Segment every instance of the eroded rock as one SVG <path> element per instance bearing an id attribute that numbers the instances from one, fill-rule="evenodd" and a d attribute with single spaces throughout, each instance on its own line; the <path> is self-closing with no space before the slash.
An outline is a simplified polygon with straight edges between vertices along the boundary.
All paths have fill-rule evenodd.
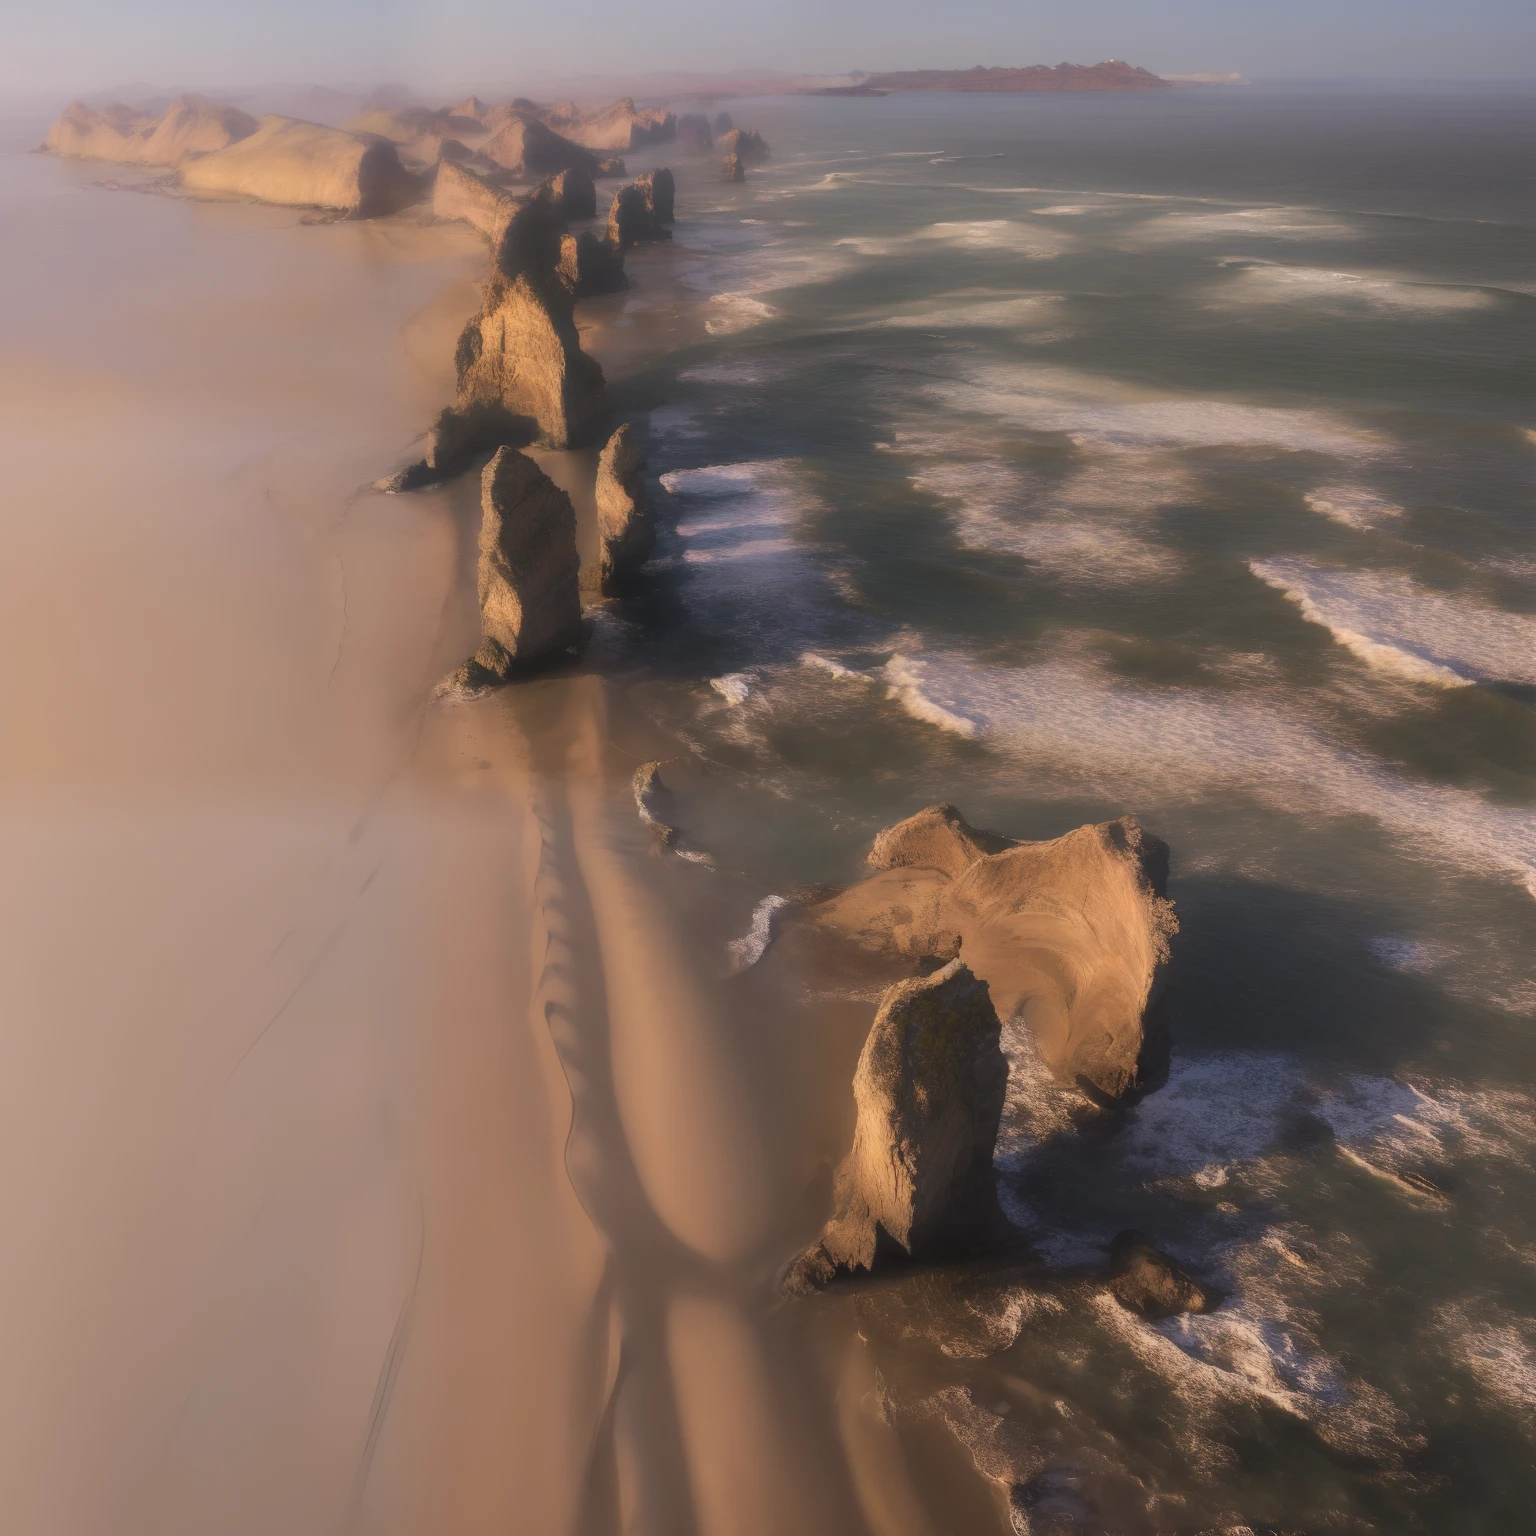
<path id="1" fill-rule="evenodd" d="M 612 243 L 588 231 L 562 236 L 558 276 L 577 299 L 621 290 L 627 286 L 622 255 Z"/>
<path id="2" fill-rule="evenodd" d="M 1159 1319 L 1185 1312 L 1206 1311 L 1211 1302 L 1203 1288 L 1174 1261 L 1139 1232 L 1127 1230 L 1118 1234 L 1111 1242 L 1108 1290 L 1128 1309 L 1151 1319 Z"/>
<path id="3" fill-rule="evenodd" d="M 615 431 L 600 455 L 596 479 L 596 498 L 599 551 L 597 565 L 597 585 L 604 594 L 618 593 L 631 585 L 655 547 L 655 527 L 650 515 L 645 487 L 645 461 L 627 422 Z"/>
<path id="4" fill-rule="evenodd" d="M 548 178 L 535 189 L 533 196 L 548 202 L 563 218 L 577 220 L 595 218 L 597 211 L 596 190 L 589 170 L 572 166 Z"/>
<path id="5" fill-rule="evenodd" d="M 733 152 L 727 154 L 723 157 L 721 166 L 722 180 L 731 183 L 744 183 L 746 178 L 745 173 L 745 166 L 739 154 Z"/>
<path id="6" fill-rule="evenodd" d="M 480 153 L 505 168 L 519 180 L 534 180 L 569 169 L 580 169 L 590 176 L 598 172 L 598 157 L 553 130 L 529 112 L 509 111 L 499 127 L 479 148 Z"/>
<path id="7" fill-rule="evenodd" d="M 685 149 L 700 152 L 708 151 L 713 146 L 713 132 L 708 118 L 701 114 L 684 114 L 678 118 L 676 126 L 676 136 L 679 146 Z"/>
<path id="8" fill-rule="evenodd" d="M 432 206 L 435 217 L 467 222 L 487 238 L 495 250 L 500 244 L 508 225 L 520 206 L 520 200 L 501 185 L 461 164 L 446 159 L 437 166 Z"/>
<path id="9" fill-rule="evenodd" d="M 670 232 L 657 222 L 653 204 L 654 186 L 634 182 L 615 193 L 608 216 L 607 239 L 622 253 L 639 243 L 671 239 Z"/>
<path id="10" fill-rule="evenodd" d="M 879 871 L 900 868 L 923 868 L 935 870 L 954 880 L 981 859 L 1015 845 L 1014 840 L 971 827 L 957 808 L 948 803 L 926 808 L 878 834 L 866 861 L 870 870 Z"/>
<path id="11" fill-rule="evenodd" d="M 481 647 L 451 681 L 463 689 L 483 686 L 558 658 L 580 644 L 584 636 L 579 596 L 575 514 L 568 496 L 525 454 L 503 446 L 484 469 L 482 480 L 482 521 L 479 544 L 478 589 L 482 627 Z"/>
<path id="12" fill-rule="evenodd" d="M 841 1273 L 870 1269 L 899 1255 L 914 1257 L 973 1250 L 993 1237 L 1001 1225 L 992 1160 L 1007 1083 L 1007 1065 L 1000 1046 L 1000 1025 L 985 985 L 957 960 L 929 976 L 898 983 L 885 993 L 853 1078 L 857 1115 L 854 1144 L 835 1177 L 835 1213 L 817 1242 L 794 1262 L 785 1280 L 792 1290 L 821 1286 Z"/>
<path id="13" fill-rule="evenodd" d="M 759 132 L 753 129 L 733 128 L 717 135 L 716 146 L 725 155 L 738 155 L 744 164 L 755 164 L 770 158 L 770 148 Z"/>
<path id="14" fill-rule="evenodd" d="M 269 203 L 333 209 L 364 218 L 397 211 L 420 195 L 420 183 L 402 167 L 395 144 L 385 139 L 278 116 L 267 116 L 249 136 L 188 162 L 181 171 L 182 185 L 192 191 L 243 197 Z"/>
<path id="15" fill-rule="evenodd" d="M 635 180 L 644 193 L 653 219 L 659 225 L 671 225 L 675 218 L 675 180 L 669 168 L 663 167 L 646 173 Z"/>
<path id="16" fill-rule="evenodd" d="M 178 99 L 158 118 L 116 102 L 96 112 L 77 101 L 70 105 L 50 130 L 43 148 L 61 155 L 151 166 L 176 167 L 191 159 L 224 148 L 254 133 L 258 126 L 257 119 L 239 109 L 190 95 Z"/>
<path id="17" fill-rule="evenodd" d="M 629 151 L 649 144 L 667 141 L 675 136 L 676 120 L 672 113 L 661 108 L 637 109 L 634 99 L 625 97 L 598 111 L 582 114 L 570 103 L 548 109 L 544 118 L 575 142 L 593 149 Z"/>

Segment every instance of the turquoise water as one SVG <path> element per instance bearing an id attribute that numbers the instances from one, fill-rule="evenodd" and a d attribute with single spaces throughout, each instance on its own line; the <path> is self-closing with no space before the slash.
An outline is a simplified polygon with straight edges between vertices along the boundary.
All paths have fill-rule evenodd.
<path id="1" fill-rule="evenodd" d="M 1086 1141 L 1018 1073 L 1001 1162 L 1009 1211 L 1046 1254 L 1072 1262 L 1132 1223 L 1184 1258 L 1228 1298 L 1207 1318 L 1108 1334 L 1043 1320 L 992 1373 L 1072 1404 L 1081 1434 L 1035 1429 L 1058 1450 L 1142 1469 L 1142 1513 L 1094 1504 L 1094 1480 L 1041 1502 L 1034 1529 L 1255 1529 L 1477 1532 L 1518 1527 L 1531 1500 L 1536 1400 L 1532 923 L 1536 916 L 1536 433 L 1531 94 L 1252 88 L 1116 97 L 936 97 L 731 103 L 776 151 L 745 188 L 720 187 L 707 164 L 681 167 L 676 247 L 639 265 L 631 319 L 680 284 L 706 329 L 615 387 L 666 489 L 658 576 L 648 595 L 612 612 L 609 640 L 631 699 L 690 747 L 689 814 L 698 841 L 769 890 L 854 876 L 874 830 L 930 801 L 952 800 L 978 823 L 1034 838 L 1128 812 L 1170 843 L 1179 916 L 1174 1070 L 1114 1137 Z"/>

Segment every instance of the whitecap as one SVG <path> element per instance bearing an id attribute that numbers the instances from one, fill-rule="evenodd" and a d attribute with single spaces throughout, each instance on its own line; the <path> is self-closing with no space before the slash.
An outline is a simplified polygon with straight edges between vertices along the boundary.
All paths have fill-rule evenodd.
<path id="1" fill-rule="evenodd" d="M 753 910 L 748 933 L 727 943 L 728 968 L 729 974 L 738 974 L 758 963 L 774 938 L 776 915 L 789 905 L 787 899 L 778 895 L 769 895 L 761 900 Z"/>
<path id="2" fill-rule="evenodd" d="M 1318 487 L 1303 497 L 1309 509 L 1345 526 L 1364 531 L 1375 529 L 1384 521 L 1401 517 L 1404 509 L 1367 487 L 1347 484 L 1331 484 Z"/>
<path id="3" fill-rule="evenodd" d="M 1486 289 L 1420 280 L 1382 277 L 1316 268 L 1256 263 L 1243 263 L 1239 275 L 1216 294 L 1217 302 L 1234 306 L 1271 303 L 1298 304 L 1340 314 L 1449 314 L 1490 307 L 1499 301 Z"/>

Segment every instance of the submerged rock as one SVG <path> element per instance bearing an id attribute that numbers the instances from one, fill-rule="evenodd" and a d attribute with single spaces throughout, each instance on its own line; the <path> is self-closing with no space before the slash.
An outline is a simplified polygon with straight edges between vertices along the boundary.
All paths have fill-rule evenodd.
<path id="1" fill-rule="evenodd" d="M 684 149 L 702 152 L 709 150 L 713 144 L 713 133 L 708 118 L 701 114 L 686 114 L 678 118 L 676 126 L 676 136 L 678 144 Z"/>
<path id="2" fill-rule="evenodd" d="M 745 166 L 739 154 L 733 152 L 725 155 L 722 161 L 722 179 L 727 182 L 734 183 L 745 183 Z"/>
<path id="3" fill-rule="evenodd" d="M 432 207 L 435 217 L 468 222 L 491 242 L 493 249 L 499 246 L 508 225 L 520 207 L 520 200 L 495 182 L 465 166 L 445 159 L 438 167 L 435 181 Z"/>
<path id="4" fill-rule="evenodd" d="M 395 145 L 384 139 L 278 116 L 267 116 L 250 136 L 188 162 L 181 172 L 182 185 L 193 191 L 245 197 L 269 203 L 334 209 L 364 218 L 396 211 L 419 196 L 419 182 L 402 167 Z"/>
<path id="5" fill-rule="evenodd" d="M 1154 1320 L 1181 1313 L 1205 1311 L 1211 1305 L 1207 1293 L 1176 1262 L 1158 1249 L 1138 1231 L 1126 1230 L 1118 1234 L 1111 1243 L 1108 1290 L 1128 1309 Z"/>
<path id="6" fill-rule="evenodd" d="M 853 1078 L 857 1117 L 853 1147 L 835 1180 L 836 1212 L 817 1243 L 792 1264 L 786 1283 L 797 1291 L 821 1286 L 843 1271 L 870 1270 L 899 1253 L 915 1257 L 973 1249 L 991 1239 L 1001 1224 L 992 1159 L 1007 1085 L 1007 1064 L 1000 1047 L 1000 1025 L 986 987 L 958 960 L 929 976 L 898 983 L 886 992 Z"/>
<path id="7" fill-rule="evenodd" d="M 558 276 L 575 298 L 583 298 L 621 290 L 627 286 L 621 253 L 614 245 L 589 231 L 562 236 Z"/>
<path id="8" fill-rule="evenodd" d="M 675 181 L 670 169 L 663 167 L 644 174 L 636 179 L 635 185 L 643 191 L 653 220 L 659 225 L 671 225 L 674 221 L 675 197 Z"/>
<path id="9" fill-rule="evenodd" d="M 43 148 L 59 155 L 143 165 L 173 167 L 236 142 L 257 131 L 258 120 L 241 110 L 191 95 L 178 98 L 159 119 L 117 102 L 95 112 L 78 101 L 71 104 L 51 128 Z"/>
<path id="10" fill-rule="evenodd" d="M 453 683 L 467 689 L 483 686 L 557 658 L 579 645 L 584 637 L 579 596 L 575 514 L 569 498 L 524 454 L 503 446 L 485 468 L 482 479 L 482 521 L 479 545 L 478 586 L 483 640 L 473 659 L 454 676 Z"/>
<path id="11" fill-rule="evenodd" d="M 620 189 L 614 196 L 608 216 L 607 239 L 622 253 L 639 243 L 671 239 L 670 232 L 657 223 L 652 202 L 652 188 L 636 182 Z"/>
<path id="12" fill-rule="evenodd" d="M 825 936 L 850 943 L 866 953 L 908 959 L 962 957 L 987 985 L 1000 1017 L 1028 1027 L 1042 1059 L 1059 1080 L 1114 1099 L 1157 1082 L 1165 1070 L 1168 1046 L 1164 994 L 1170 938 L 1178 927 L 1165 893 L 1168 850 L 1129 819 L 1080 828 L 1052 841 L 1015 843 L 971 829 L 951 806 L 930 807 L 880 835 L 870 861 L 878 867 L 872 877 L 804 911 L 802 921 Z"/>
<path id="13" fill-rule="evenodd" d="M 520 180 L 533 180 L 569 169 L 580 169 L 590 176 L 598 172 L 598 158 L 554 131 L 536 117 L 528 113 L 512 112 L 492 136 L 479 147 L 480 153 L 505 168 Z"/>
<path id="14" fill-rule="evenodd" d="M 599 459 L 596 481 L 596 498 L 599 551 L 597 566 L 597 585 L 604 594 L 613 594 L 630 585 L 655 548 L 655 529 L 649 511 L 645 488 L 645 461 L 627 423 L 619 427 L 606 444 Z"/>
<path id="15" fill-rule="evenodd" d="M 770 157 L 770 148 L 759 132 L 753 129 L 731 128 L 717 136 L 716 145 L 725 155 L 738 155 L 744 164 L 756 164 Z"/>

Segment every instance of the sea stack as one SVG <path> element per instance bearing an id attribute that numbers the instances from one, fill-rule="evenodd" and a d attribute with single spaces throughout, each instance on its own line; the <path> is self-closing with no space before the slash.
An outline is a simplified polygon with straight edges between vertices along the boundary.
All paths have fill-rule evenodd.
<path id="1" fill-rule="evenodd" d="M 757 130 L 732 128 L 717 137 L 716 147 L 725 155 L 738 154 L 744 163 L 756 164 L 770 157 L 770 148 Z"/>
<path id="2" fill-rule="evenodd" d="M 535 189 L 533 195 L 537 199 L 548 201 L 559 214 L 566 219 L 579 220 L 595 218 L 597 213 L 596 191 L 590 171 L 579 167 L 570 167 L 548 178 Z"/>
<path id="3" fill-rule="evenodd" d="M 580 169 L 590 176 L 599 172 L 599 157 L 563 137 L 533 115 L 523 112 L 508 112 L 502 125 L 479 149 L 479 153 L 506 169 L 518 180 L 533 180 L 569 169 Z"/>
<path id="4" fill-rule="evenodd" d="M 486 177 L 451 160 L 444 160 L 438 164 L 434 187 L 432 210 L 436 218 L 468 222 L 491 242 L 493 249 L 499 247 L 508 225 L 520 207 L 520 200 Z"/>
<path id="5" fill-rule="evenodd" d="M 670 232 L 657 222 L 653 205 L 654 183 L 647 185 L 635 182 L 616 191 L 610 208 L 607 229 L 607 239 L 622 253 L 639 243 L 671 239 Z"/>
<path id="6" fill-rule="evenodd" d="M 597 236 L 590 231 L 583 231 L 578 234 L 567 233 L 562 237 L 558 276 L 573 296 L 578 299 L 621 290 L 627 286 L 621 252 L 608 240 Z"/>
<path id="7" fill-rule="evenodd" d="M 421 184 L 402 167 L 395 144 L 387 140 L 279 116 L 267 116 L 252 134 L 216 151 L 192 159 L 182 168 L 182 183 L 188 190 L 246 197 L 268 203 L 326 208 L 365 218 L 396 211 L 418 197 Z"/>
<path id="8" fill-rule="evenodd" d="M 605 595 L 611 595 L 630 586 L 654 549 L 655 532 L 645 492 L 645 461 L 627 423 L 615 430 L 600 456 L 596 480 L 596 498 L 599 547 L 596 584 Z"/>
<path id="9" fill-rule="evenodd" d="M 482 480 L 482 521 L 479 545 L 478 587 L 483 639 L 473 659 L 452 680 L 462 687 L 483 686 L 555 659 L 579 645 L 584 636 L 579 595 L 575 513 L 569 498 L 522 452 L 503 446 L 484 469 Z"/>
<path id="10" fill-rule="evenodd" d="M 725 155 L 722 161 L 722 179 L 729 183 L 745 183 L 745 166 L 739 154 L 733 152 Z"/>
<path id="11" fill-rule="evenodd" d="M 997 1202 L 993 1157 L 1007 1087 L 1008 1065 L 1001 1049 L 999 1021 L 985 986 L 957 959 L 930 975 L 895 984 L 886 992 L 855 1072 L 856 1127 L 852 1149 L 835 1175 L 835 1214 L 816 1243 L 795 1261 L 785 1279 L 790 1290 L 817 1289 L 841 1273 L 872 1269 L 903 1256 L 920 1258 L 978 1249 L 994 1238 L 1003 1222 Z"/>
<path id="12" fill-rule="evenodd" d="M 663 167 L 644 174 L 636 179 L 635 185 L 642 189 L 653 220 L 659 225 L 672 225 L 675 217 L 675 180 L 669 168 Z"/>
<path id="13" fill-rule="evenodd" d="M 713 134 L 708 118 L 701 114 L 686 114 L 678 118 L 676 126 L 676 139 L 681 148 L 698 152 L 707 152 L 713 146 Z"/>

